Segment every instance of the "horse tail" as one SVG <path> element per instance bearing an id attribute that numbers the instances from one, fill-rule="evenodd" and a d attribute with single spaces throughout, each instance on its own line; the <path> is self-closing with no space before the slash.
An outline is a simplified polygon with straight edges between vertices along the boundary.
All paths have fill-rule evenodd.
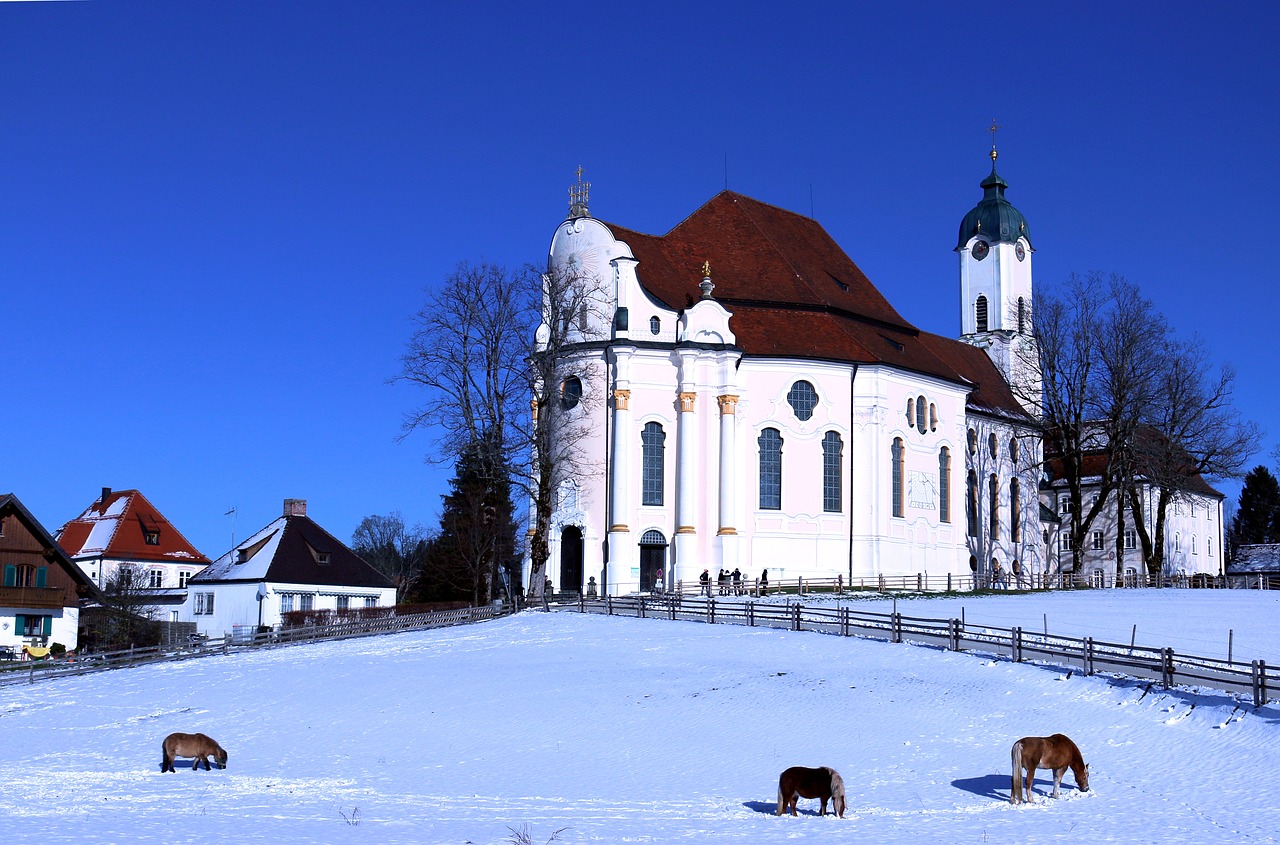
<path id="1" fill-rule="evenodd" d="M 1010 802 L 1017 804 L 1021 797 L 1021 781 L 1023 764 L 1022 753 L 1022 740 L 1017 740 L 1013 745 L 1011 749 L 1012 782 Z"/>
<path id="2" fill-rule="evenodd" d="M 780 816 L 784 813 L 784 795 L 781 782 L 780 781 L 777 793 L 777 809 L 775 815 Z"/>

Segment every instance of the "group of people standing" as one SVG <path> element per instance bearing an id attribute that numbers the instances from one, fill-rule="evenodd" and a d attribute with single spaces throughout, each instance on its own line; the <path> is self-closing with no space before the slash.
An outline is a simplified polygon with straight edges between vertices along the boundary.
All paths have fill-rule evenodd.
<path id="1" fill-rule="evenodd" d="M 740 596 L 746 593 L 749 585 L 744 583 L 745 579 L 740 570 L 736 568 L 731 572 L 722 568 L 717 575 L 716 582 L 719 596 L 730 595 Z M 704 569 L 699 578 L 702 594 L 709 597 L 711 593 L 711 577 L 708 569 Z M 760 580 L 760 594 L 766 594 L 768 585 L 768 572 L 766 568 L 762 573 Z"/>

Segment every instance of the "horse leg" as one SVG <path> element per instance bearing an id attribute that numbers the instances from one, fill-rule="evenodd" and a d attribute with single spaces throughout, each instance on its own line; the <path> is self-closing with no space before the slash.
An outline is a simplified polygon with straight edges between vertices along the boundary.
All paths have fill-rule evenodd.
<path id="1" fill-rule="evenodd" d="M 1055 799 L 1059 797 L 1059 790 L 1060 784 L 1066 772 L 1067 766 L 1063 765 L 1054 769 L 1054 786 L 1052 796 Z"/>
<path id="2" fill-rule="evenodd" d="M 797 809 L 797 805 L 799 797 L 799 792 L 793 792 L 789 799 L 789 810 L 791 815 L 796 816 L 798 815 Z"/>
<path id="3" fill-rule="evenodd" d="M 820 816 L 825 816 L 827 807 L 828 798 L 826 797 L 820 796 Z"/>

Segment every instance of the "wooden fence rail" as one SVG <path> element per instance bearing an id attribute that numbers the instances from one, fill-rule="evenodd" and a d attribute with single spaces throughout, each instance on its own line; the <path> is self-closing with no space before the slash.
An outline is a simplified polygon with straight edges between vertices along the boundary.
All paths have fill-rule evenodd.
<path id="1" fill-rule="evenodd" d="M 159 662 L 175 661 L 308 642 L 361 637 L 458 625 L 488 620 L 509 614 L 511 610 L 484 606 L 433 612 L 344 621 L 321 626 L 302 626 L 242 635 L 229 634 L 221 638 L 197 640 L 184 647 L 157 646 L 52 659 L 7 663 L 0 663 L 0 686 L 23 683 Z"/>
<path id="2" fill-rule="evenodd" d="M 814 631 L 841 636 L 854 636 L 925 645 L 955 651 L 968 651 L 1006 657 L 1016 662 L 1033 662 L 1081 670 L 1087 676 L 1101 671 L 1157 682 L 1166 689 L 1177 684 L 1201 686 L 1250 697 L 1255 707 L 1263 706 L 1280 687 L 1280 669 L 1260 660 L 1246 661 L 1214 659 L 1175 653 L 1172 648 L 1156 648 L 1030 632 L 1018 627 L 969 626 L 961 619 L 911 617 L 900 613 L 875 613 L 842 606 L 803 606 L 798 603 L 717 602 L 712 598 L 626 596 L 598 599 L 580 598 L 578 603 L 557 608 L 578 612 L 767 627 Z"/>

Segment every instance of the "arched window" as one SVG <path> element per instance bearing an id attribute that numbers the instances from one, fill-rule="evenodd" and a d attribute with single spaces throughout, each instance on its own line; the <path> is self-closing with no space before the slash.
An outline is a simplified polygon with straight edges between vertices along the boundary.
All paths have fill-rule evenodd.
<path id="1" fill-rule="evenodd" d="M 816 391 L 811 383 L 800 379 L 794 383 L 787 395 L 787 399 L 798 419 L 805 422 L 812 417 L 813 410 L 816 406 L 818 399 Z"/>
<path id="2" fill-rule="evenodd" d="M 970 470 L 967 479 L 966 504 L 967 532 L 970 537 L 978 537 L 978 485 L 976 471 Z"/>
<path id="3" fill-rule="evenodd" d="M 912 426 L 914 424 L 915 408 L 915 402 L 914 398 L 908 398 L 907 403 L 906 417 L 908 426 Z"/>
<path id="4" fill-rule="evenodd" d="M 985 295 L 978 295 L 975 305 L 976 329 L 977 332 L 984 332 L 988 331 L 988 303 Z"/>
<path id="5" fill-rule="evenodd" d="M 936 431 L 937 424 L 938 420 L 936 408 L 935 404 L 931 403 L 929 405 L 930 431 Z"/>
<path id="6" fill-rule="evenodd" d="M 923 434 L 927 429 L 926 414 L 927 406 L 926 401 L 924 396 L 919 396 L 916 403 L 916 419 L 917 429 Z"/>
<path id="7" fill-rule="evenodd" d="M 1016 477 L 1011 479 L 1009 490 L 1010 522 L 1010 538 L 1013 543 L 1021 542 L 1020 517 L 1020 483 Z"/>
<path id="8" fill-rule="evenodd" d="M 992 541 L 999 539 L 999 514 L 998 491 L 998 477 L 993 472 L 989 479 L 989 536 Z"/>
<path id="9" fill-rule="evenodd" d="M 988 445 L 990 456 L 994 461 L 998 456 L 998 446 L 996 434 L 993 431 L 988 438 Z"/>
<path id="10" fill-rule="evenodd" d="M 652 316 L 649 322 L 650 331 L 652 335 L 656 335 L 660 334 L 661 322 L 658 316 Z"/>
<path id="11" fill-rule="evenodd" d="M 891 448 L 892 480 L 892 514 L 896 517 L 904 517 L 904 446 L 901 438 L 894 438 Z"/>
<path id="12" fill-rule="evenodd" d="M 658 422 L 648 422 L 642 431 L 642 505 L 662 505 L 664 501 L 664 474 L 665 432 Z"/>
<path id="13" fill-rule="evenodd" d="M 939 518 L 942 523 L 950 523 L 950 455 L 948 447 L 941 447 L 939 454 L 938 484 L 939 492 Z"/>
<path id="14" fill-rule="evenodd" d="M 666 546 L 667 542 L 664 535 L 660 530 L 652 529 L 643 533 L 638 545 L 659 546 Z"/>
<path id="15" fill-rule="evenodd" d="M 575 376 L 568 376 L 562 384 L 561 392 L 562 408 L 565 410 L 571 410 L 579 404 L 583 391 L 582 384 L 579 378 Z"/>
<path id="16" fill-rule="evenodd" d="M 781 509 L 781 455 L 782 439 L 777 429 L 765 428 L 758 437 L 759 455 L 759 508 L 764 509 Z"/>
<path id="17" fill-rule="evenodd" d="M 1010 438 L 1009 448 L 1010 460 L 1016 465 L 1018 458 L 1018 447 L 1016 435 Z"/>
<path id="18" fill-rule="evenodd" d="M 841 512 L 842 496 L 842 439 L 836 431 L 828 431 L 824 436 L 822 444 L 823 450 L 823 490 L 824 512 L 835 513 Z"/>
<path id="19" fill-rule="evenodd" d="M 977 434 L 975 430 L 971 428 L 967 433 L 968 449 L 970 454 L 972 455 L 976 454 L 977 446 Z"/>

